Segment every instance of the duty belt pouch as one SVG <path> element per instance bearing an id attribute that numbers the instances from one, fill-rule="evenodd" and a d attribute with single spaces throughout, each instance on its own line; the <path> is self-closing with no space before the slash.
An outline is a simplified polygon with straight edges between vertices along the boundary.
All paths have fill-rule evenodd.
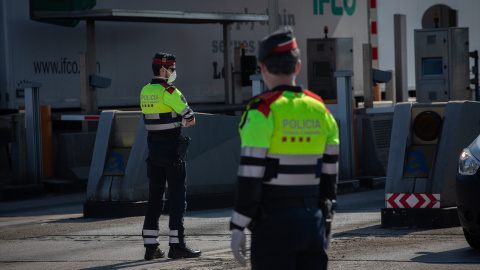
<path id="1" fill-rule="evenodd" d="M 181 158 L 186 158 L 187 153 L 191 138 L 187 136 L 180 135 L 178 138 L 177 156 Z"/>

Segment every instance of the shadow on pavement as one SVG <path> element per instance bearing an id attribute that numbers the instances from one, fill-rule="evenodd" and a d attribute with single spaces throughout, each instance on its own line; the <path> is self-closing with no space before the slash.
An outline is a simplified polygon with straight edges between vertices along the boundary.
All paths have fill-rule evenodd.
<path id="1" fill-rule="evenodd" d="M 480 250 L 469 247 L 464 248 L 441 252 L 416 252 L 419 256 L 412 259 L 412 261 L 419 262 L 435 264 L 441 263 L 445 263 L 452 264 L 450 263 L 463 264 L 469 264 L 473 263 L 477 264 L 480 263 Z M 460 258 L 463 262 L 459 263 L 458 262 Z"/>

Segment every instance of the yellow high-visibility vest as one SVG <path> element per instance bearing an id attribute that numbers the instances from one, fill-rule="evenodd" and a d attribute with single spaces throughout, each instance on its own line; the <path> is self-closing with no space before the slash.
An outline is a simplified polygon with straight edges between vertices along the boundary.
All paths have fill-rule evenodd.
<path id="1" fill-rule="evenodd" d="M 300 87 L 286 87 L 290 90 L 294 89 L 297 91 L 269 91 L 253 99 L 249 104 L 246 111 L 243 115 L 239 128 L 243 152 L 265 152 L 263 157 L 272 160 L 276 160 L 274 168 L 266 168 L 268 173 L 273 173 L 272 180 L 265 183 L 276 185 L 315 185 L 319 183 L 320 175 L 324 169 L 322 156 L 326 152 L 338 155 L 339 137 L 337 124 L 334 118 L 325 105 L 320 97 L 307 90 L 303 91 Z M 263 177 L 265 172 L 253 166 L 240 167 L 239 172 L 244 176 Z M 302 177 L 291 177 L 292 174 L 302 174 Z M 337 174 L 334 167 L 331 173 Z M 248 169 L 255 169 L 254 173 Z M 266 164 L 267 167 L 273 164 Z"/>
<path id="2" fill-rule="evenodd" d="M 140 104 L 142 111 L 145 124 L 147 130 L 152 131 L 166 130 L 170 129 L 179 128 L 182 124 L 183 116 L 187 113 L 191 111 L 186 101 L 181 92 L 172 85 L 162 82 L 160 83 L 150 83 L 143 87 L 140 96 Z"/>

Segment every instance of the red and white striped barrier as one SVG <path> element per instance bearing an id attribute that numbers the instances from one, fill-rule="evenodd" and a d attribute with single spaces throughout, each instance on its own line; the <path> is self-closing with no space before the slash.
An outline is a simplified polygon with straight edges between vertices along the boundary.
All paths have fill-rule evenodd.
<path id="1" fill-rule="evenodd" d="M 440 194 L 423 194 L 401 193 L 386 193 L 385 196 L 386 204 L 386 208 L 440 208 Z"/>
<path id="2" fill-rule="evenodd" d="M 377 5 L 376 0 L 370 0 L 370 34 L 372 50 L 372 67 L 377 69 L 379 68 L 378 47 L 378 31 L 377 26 L 378 28 L 377 19 L 378 21 Z"/>
<path id="3" fill-rule="evenodd" d="M 59 120 L 66 121 L 99 121 L 100 119 L 100 115 L 61 115 L 61 119 Z"/>

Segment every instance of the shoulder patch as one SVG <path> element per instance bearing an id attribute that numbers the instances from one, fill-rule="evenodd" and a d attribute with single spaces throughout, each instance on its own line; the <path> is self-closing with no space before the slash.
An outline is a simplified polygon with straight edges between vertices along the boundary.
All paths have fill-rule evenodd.
<path id="1" fill-rule="evenodd" d="M 304 91 L 305 95 L 306 95 L 315 99 L 323 103 L 324 103 L 323 99 L 321 97 L 314 93 L 308 90 L 306 90 Z"/>
<path id="2" fill-rule="evenodd" d="M 305 95 L 306 95 L 315 99 L 319 101 L 324 104 L 325 104 L 322 98 L 316 94 L 308 90 L 306 90 L 304 91 Z M 329 113 L 330 113 L 329 109 L 325 106 L 325 110 Z"/>
<path id="3" fill-rule="evenodd" d="M 176 89 L 173 85 L 166 83 L 160 83 L 160 85 L 164 87 L 166 91 L 170 94 L 172 94 Z"/>
<path id="4" fill-rule="evenodd" d="M 283 91 L 268 91 L 264 93 L 257 96 L 250 101 L 249 105 L 249 109 L 255 109 L 259 111 L 267 118 L 271 110 L 270 105 L 275 101 L 282 96 L 283 92 Z"/>
<path id="5" fill-rule="evenodd" d="M 265 101 L 270 103 L 270 104 L 274 102 L 277 99 L 283 94 L 283 91 L 276 91 L 270 92 L 272 91 L 268 91 L 262 94 L 257 96 L 257 98 Z"/>

